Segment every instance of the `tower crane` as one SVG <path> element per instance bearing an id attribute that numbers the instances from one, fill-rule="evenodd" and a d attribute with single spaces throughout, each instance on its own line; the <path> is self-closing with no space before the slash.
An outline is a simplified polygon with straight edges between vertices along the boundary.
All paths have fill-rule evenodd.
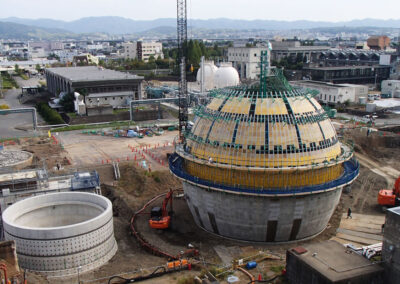
<path id="1" fill-rule="evenodd" d="M 179 139 L 182 144 L 185 139 L 184 134 L 188 124 L 188 92 L 186 76 L 187 45 L 187 0 L 177 0 L 177 30 L 178 52 L 178 62 L 180 62 L 179 95 Z"/>

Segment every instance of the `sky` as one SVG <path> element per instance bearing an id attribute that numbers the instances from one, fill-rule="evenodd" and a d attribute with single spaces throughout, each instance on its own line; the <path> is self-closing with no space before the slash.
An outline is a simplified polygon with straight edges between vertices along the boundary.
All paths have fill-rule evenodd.
<path id="1" fill-rule="evenodd" d="M 368 18 L 383 19 L 400 19 L 400 0 L 382 0 L 378 1 L 366 0 L 246 0 L 187 0 L 188 8 L 188 18 L 195 19 L 226 18 L 252 20 L 256 19 L 271 20 L 294 20 L 329 21 L 334 22 Z M 69 21 L 92 16 L 117 16 L 139 20 L 149 20 L 159 18 L 176 18 L 176 0 L 0 0 L 0 18 L 15 17 L 36 19 L 41 18 L 48 18 Z"/>

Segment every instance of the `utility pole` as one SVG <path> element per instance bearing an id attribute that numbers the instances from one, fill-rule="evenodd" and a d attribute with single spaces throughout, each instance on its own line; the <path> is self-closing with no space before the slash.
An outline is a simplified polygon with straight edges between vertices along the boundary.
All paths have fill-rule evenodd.
<path id="1" fill-rule="evenodd" d="M 184 135 L 187 128 L 188 118 L 188 92 L 186 76 L 186 69 L 187 47 L 187 0 L 177 0 L 177 29 L 178 51 L 178 61 L 180 64 L 179 94 L 179 138 L 181 143 L 184 143 L 185 138 Z"/>
<path id="2" fill-rule="evenodd" d="M 0 75 L 0 98 L 3 98 L 3 80 L 1 74 Z"/>

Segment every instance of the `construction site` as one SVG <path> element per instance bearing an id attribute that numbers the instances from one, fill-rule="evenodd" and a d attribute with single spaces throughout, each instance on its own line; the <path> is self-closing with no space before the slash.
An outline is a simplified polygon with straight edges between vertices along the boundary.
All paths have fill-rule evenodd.
<path id="1" fill-rule="evenodd" d="M 36 131 L 34 137 L 1 139 L 0 147 L 0 276 L 3 283 L 168 283 L 188 284 L 201 283 L 397 283 L 400 272 L 400 188 L 400 124 L 380 126 L 337 117 L 332 119 L 317 100 L 315 91 L 295 89 L 286 79 L 281 69 L 270 65 L 270 50 L 261 52 L 260 77 L 249 84 L 240 83 L 232 66 L 224 64 L 219 74 L 227 84 L 209 90 L 205 87 L 206 65 L 203 58 L 200 71 L 202 83 L 199 94 L 189 90 L 186 75 L 187 9 L 185 0 L 177 0 L 178 47 L 181 66 L 178 88 L 167 87 L 149 88 L 148 93 L 168 89 L 174 97 L 131 101 L 129 110 L 132 122 L 135 108 L 147 104 L 168 107 L 170 115 L 167 120 L 160 119 L 120 126 L 66 131 L 56 127 Z"/>

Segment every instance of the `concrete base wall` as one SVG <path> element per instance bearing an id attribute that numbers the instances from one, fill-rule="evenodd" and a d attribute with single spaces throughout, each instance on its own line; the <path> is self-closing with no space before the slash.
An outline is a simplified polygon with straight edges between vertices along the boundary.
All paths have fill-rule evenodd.
<path id="1" fill-rule="evenodd" d="M 109 260 L 116 253 L 117 245 L 114 236 L 113 225 L 112 204 L 107 198 L 94 194 L 78 192 L 68 192 L 43 195 L 22 200 L 7 208 L 3 214 L 5 240 L 14 240 L 16 243 L 18 258 L 21 267 L 54 276 L 65 276 L 77 273 L 77 268 L 81 265 L 80 272 L 84 272 L 99 267 Z M 47 218 L 51 220 L 42 220 Z"/>
<path id="2" fill-rule="evenodd" d="M 246 241 L 269 242 L 285 242 L 295 240 L 299 240 L 311 237 L 323 231 L 326 227 L 339 201 L 341 195 L 342 189 L 338 189 L 327 192 L 303 196 L 275 197 L 241 195 L 208 190 L 183 182 L 183 186 L 189 208 L 197 225 L 209 231 L 222 236 Z"/>

